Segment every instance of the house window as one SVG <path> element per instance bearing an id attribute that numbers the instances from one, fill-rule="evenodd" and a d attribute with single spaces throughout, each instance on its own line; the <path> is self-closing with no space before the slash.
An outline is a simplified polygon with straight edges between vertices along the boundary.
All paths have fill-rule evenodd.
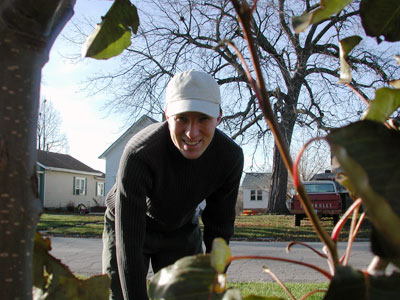
<path id="1" fill-rule="evenodd" d="M 251 190 L 250 193 L 250 200 L 253 201 L 258 200 L 256 201 L 260 201 L 264 200 L 262 198 L 262 190 Z"/>
<path id="2" fill-rule="evenodd" d="M 97 182 L 96 193 L 97 196 L 104 196 L 104 182 Z"/>
<path id="3" fill-rule="evenodd" d="M 86 178 L 80 177 L 74 177 L 74 195 L 86 195 Z"/>

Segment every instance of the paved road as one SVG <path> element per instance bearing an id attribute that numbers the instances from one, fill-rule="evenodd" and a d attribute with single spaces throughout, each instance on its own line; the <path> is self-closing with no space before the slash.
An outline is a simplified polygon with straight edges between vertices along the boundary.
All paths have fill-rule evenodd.
<path id="1" fill-rule="evenodd" d="M 237 281 L 274 281 L 270 275 L 263 273 L 262 267 L 266 266 L 278 276 L 283 282 L 322 282 L 327 280 L 315 271 L 301 266 L 282 262 L 266 260 L 240 260 L 232 262 L 227 272 L 228 280 L 232 282 Z M 102 244 L 101 239 L 88 238 L 69 238 L 51 237 L 53 251 L 52 249 L 51 253 L 65 264 L 75 273 L 89 276 L 101 273 L 101 258 Z M 233 255 L 237 256 L 242 255 L 257 255 L 272 256 L 293 259 L 314 264 L 328 270 L 326 261 L 318 256 L 308 249 L 298 245 L 294 246 L 289 254 L 285 252 L 287 242 L 253 242 L 233 241 L 230 245 Z M 362 269 L 366 268 L 371 260 L 372 254 L 369 250 L 369 242 L 356 242 L 353 247 L 352 253 L 349 264 L 358 269 Z M 340 255 L 345 251 L 346 243 L 339 243 L 338 247 Z M 320 251 L 322 244 L 320 243 L 308 243 Z"/>

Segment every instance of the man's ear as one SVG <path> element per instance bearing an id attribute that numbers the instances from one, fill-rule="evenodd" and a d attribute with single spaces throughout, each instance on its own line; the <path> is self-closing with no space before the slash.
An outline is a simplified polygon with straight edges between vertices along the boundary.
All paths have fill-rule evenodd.
<path id="1" fill-rule="evenodd" d="M 167 120 L 168 122 L 169 117 L 167 115 L 167 109 L 164 110 L 164 114 L 165 120 Z"/>
<path id="2" fill-rule="evenodd" d="M 217 118 L 217 125 L 219 125 L 221 121 L 222 117 L 222 109 L 220 109 L 220 112 L 218 117 Z"/>

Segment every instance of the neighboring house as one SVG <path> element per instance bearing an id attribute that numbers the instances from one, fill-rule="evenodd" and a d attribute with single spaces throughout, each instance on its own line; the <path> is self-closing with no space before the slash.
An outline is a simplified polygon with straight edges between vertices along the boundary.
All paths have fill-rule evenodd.
<path id="1" fill-rule="evenodd" d="M 245 175 L 240 188 L 243 196 L 243 210 L 252 210 L 259 213 L 264 213 L 267 211 L 269 196 L 270 185 L 272 176 L 271 173 L 245 173 Z"/>
<path id="2" fill-rule="evenodd" d="M 46 151 L 38 150 L 38 157 L 37 161 L 38 171 L 37 171 L 39 180 L 38 184 L 39 188 L 39 195 L 44 208 L 53 209 L 72 207 L 76 207 L 80 204 L 84 204 L 87 208 L 95 206 L 104 206 L 105 184 L 105 175 L 101 171 L 95 170 L 67 154 L 55 153 Z"/>
<path id="3" fill-rule="evenodd" d="M 111 189 L 115 182 L 120 160 L 125 146 L 132 136 L 141 130 L 149 125 L 157 122 L 157 121 L 145 115 L 144 114 L 141 118 L 128 129 L 113 143 L 99 156 L 99 159 L 106 159 L 106 167 L 105 192 L 106 196 L 108 192 Z"/>

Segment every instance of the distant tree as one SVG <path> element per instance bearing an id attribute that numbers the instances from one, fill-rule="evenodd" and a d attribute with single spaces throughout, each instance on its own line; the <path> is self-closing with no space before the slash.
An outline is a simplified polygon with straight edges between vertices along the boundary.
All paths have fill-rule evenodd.
<path id="1" fill-rule="evenodd" d="M 233 49 L 222 41 L 228 40 L 236 45 L 247 62 L 251 59 L 233 8 L 229 0 L 210 1 L 188 0 L 183 1 L 167 0 L 143 0 L 138 3 L 141 17 L 140 32 L 132 39 L 132 44 L 121 56 L 121 65 L 113 70 L 107 70 L 102 74 L 95 74 L 86 81 L 93 92 L 103 92 L 108 89 L 113 95 L 106 104 L 110 111 L 124 112 L 133 121 L 144 113 L 157 116 L 161 116 L 164 108 L 164 90 L 168 81 L 176 72 L 192 68 L 203 70 L 213 75 L 221 86 L 223 97 L 223 129 L 241 144 L 264 149 L 268 146 L 262 142 L 269 133 L 255 96 L 246 78 L 242 63 Z M 280 129 L 286 142 L 290 146 L 296 128 L 307 127 L 314 129 L 314 136 L 324 134 L 333 128 L 359 118 L 365 106 L 346 86 L 337 84 L 339 77 L 339 48 L 336 40 L 355 33 L 359 29 L 357 24 L 359 0 L 355 2 L 337 15 L 325 21 L 311 26 L 306 33 L 296 34 L 290 24 L 291 17 L 316 8 L 308 0 L 300 1 L 289 0 L 269 1 L 258 1 L 253 18 L 253 29 L 266 82 L 268 95 L 278 120 Z M 365 50 L 360 46 L 347 57 L 348 62 L 358 71 L 350 85 L 367 98 L 372 97 L 373 89 L 392 76 L 392 69 L 385 58 L 391 51 L 383 54 Z M 276 146 L 271 156 L 273 176 L 269 206 L 269 212 L 283 213 L 287 212 L 285 201 L 289 175 Z"/>
<path id="2" fill-rule="evenodd" d="M 316 174 L 325 172 L 325 170 L 330 170 L 332 169 L 330 156 L 330 152 L 327 145 L 319 145 L 315 146 L 313 145 L 306 149 L 301 158 L 298 168 L 300 179 L 304 181 L 308 181 Z"/>
<path id="3" fill-rule="evenodd" d="M 60 129 L 62 121 L 59 113 L 53 106 L 52 102 L 46 99 L 42 99 L 40 103 L 38 118 L 37 137 L 37 149 L 46 151 L 68 153 L 69 149 L 68 140 L 65 133 L 61 133 Z"/>

